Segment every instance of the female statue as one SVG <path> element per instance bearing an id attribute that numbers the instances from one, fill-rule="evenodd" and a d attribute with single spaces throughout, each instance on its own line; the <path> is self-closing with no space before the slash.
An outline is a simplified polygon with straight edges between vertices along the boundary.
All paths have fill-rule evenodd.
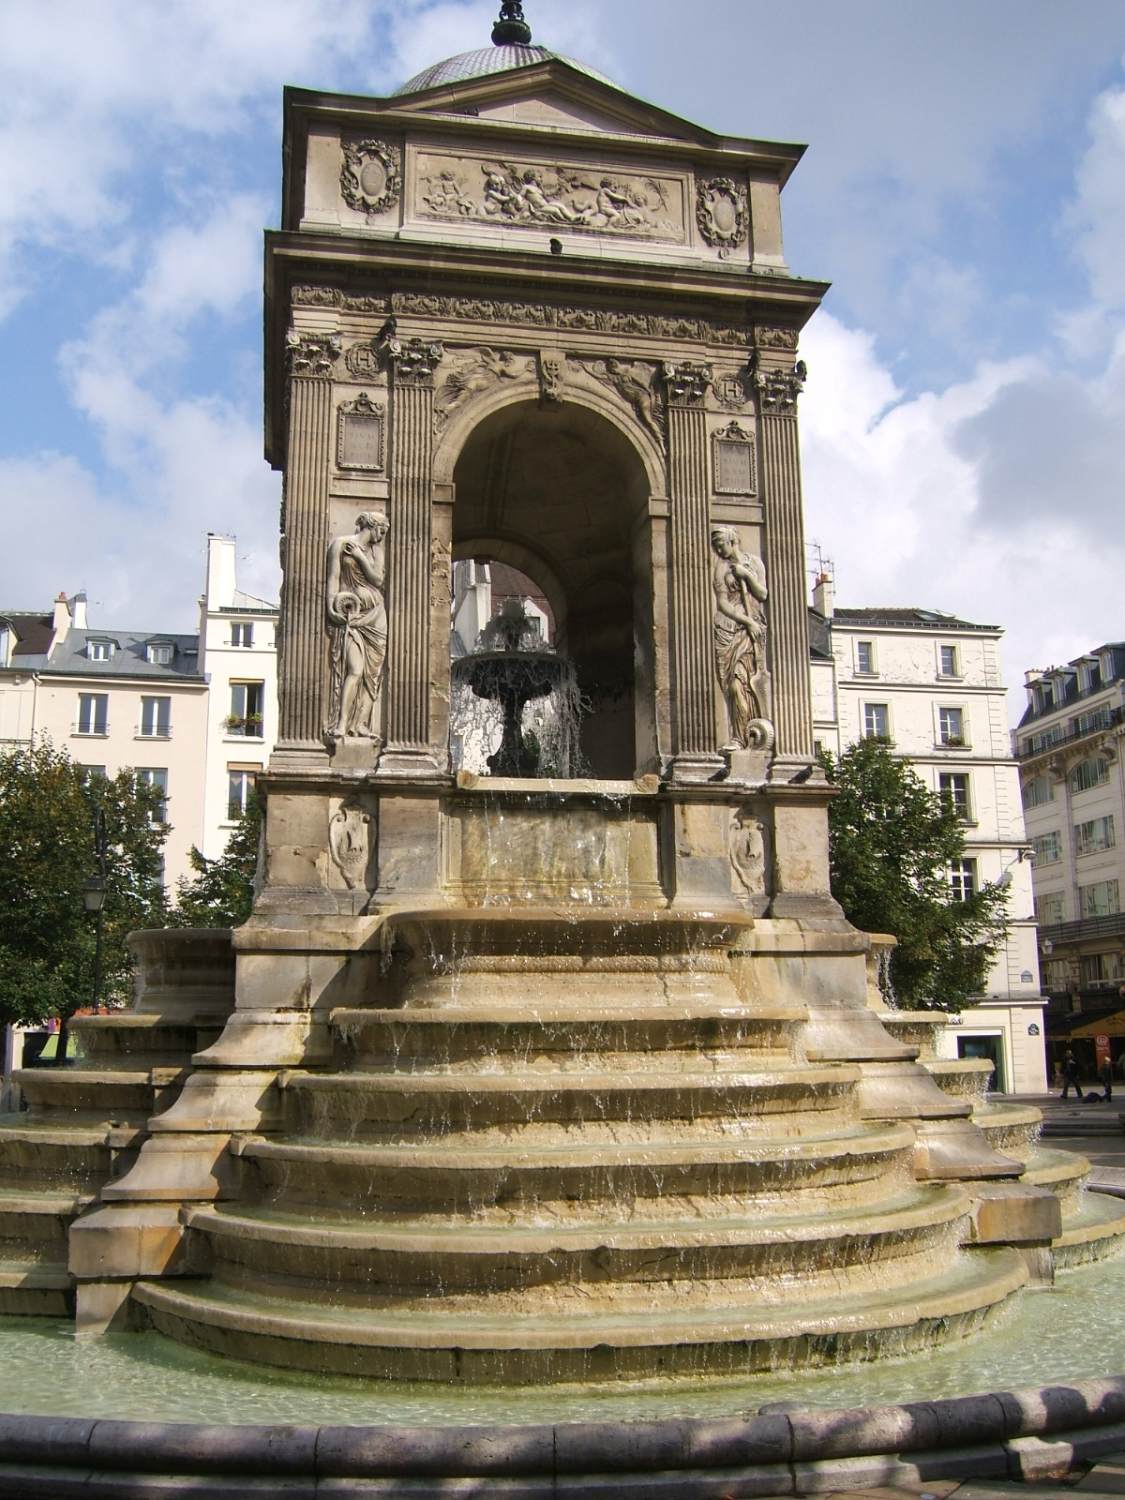
<path id="1" fill-rule="evenodd" d="M 766 626 L 763 606 L 767 598 L 766 574 L 762 560 L 741 550 L 740 538 L 734 527 L 718 526 L 711 531 L 711 543 L 715 558 L 713 580 L 716 608 L 714 618 L 714 643 L 717 672 L 726 702 L 730 739 L 723 751 L 770 748 L 773 742 L 773 730 L 768 721 L 769 680 L 765 665 Z"/>
<path id="2" fill-rule="evenodd" d="M 387 643 L 387 618 L 385 602 L 385 539 L 390 526 L 385 515 L 379 512 L 360 514 L 353 536 L 334 538 L 327 551 L 326 610 L 331 641 L 332 678 L 330 722 L 326 736 L 335 743 L 349 737 L 375 740 L 377 753 L 382 746 L 381 725 L 381 702 Z"/>

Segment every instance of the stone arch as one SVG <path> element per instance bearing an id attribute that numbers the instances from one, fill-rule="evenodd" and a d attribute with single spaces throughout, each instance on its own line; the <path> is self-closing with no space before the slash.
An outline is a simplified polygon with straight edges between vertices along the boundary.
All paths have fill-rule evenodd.
<path id="1" fill-rule="evenodd" d="M 451 416 L 435 445 L 433 460 L 433 479 L 436 484 L 452 484 L 460 454 L 475 428 L 503 407 L 539 401 L 538 381 L 520 378 L 477 395 Z M 667 491 L 667 469 L 665 455 L 653 436 L 637 419 L 624 402 L 610 393 L 584 386 L 570 385 L 560 407 L 571 405 L 585 408 L 608 421 L 635 450 L 646 475 L 650 495 L 663 496 Z"/>
<path id="2" fill-rule="evenodd" d="M 560 647 L 574 659 L 580 689 L 592 706 L 582 725 L 582 748 L 592 776 L 617 781 L 652 768 L 656 758 L 656 647 L 651 626 L 654 570 L 651 508 L 656 448 L 634 415 L 631 423 L 612 401 L 583 390 L 581 400 L 542 404 L 536 384 L 520 380 L 488 391 L 451 417 L 439 443 L 435 480 L 453 491 L 452 538 L 454 557 L 481 557 L 509 563 L 537 583 L 554 610 Z"/>

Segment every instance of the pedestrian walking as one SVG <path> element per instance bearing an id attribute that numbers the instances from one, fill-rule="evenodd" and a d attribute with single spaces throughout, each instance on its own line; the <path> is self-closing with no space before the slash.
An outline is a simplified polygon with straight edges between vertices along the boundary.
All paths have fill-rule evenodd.
<path id="1" fill-rule="evenodd" d="M 1104 1060 L 1099 1070 L 1099 1078 L 1104 1088 L 1103 1102 L 1112 1102 L 1113 1066 L 1111 1059 L 1107 1056 Z"/>
<path id="2" fill-rule="evenodd" d="M 1063 1065 L 1063 1074 L 1064 1084 L 1061 1097 L 1063 1100 L 1067 1099 L 1069 1090 L 1073 1087 L 1077 1100 L 1081 1102 L 1082 1096 L 1078 1061 L 1073 1051 L 1068 1049 L 1065 1055 Z"/>

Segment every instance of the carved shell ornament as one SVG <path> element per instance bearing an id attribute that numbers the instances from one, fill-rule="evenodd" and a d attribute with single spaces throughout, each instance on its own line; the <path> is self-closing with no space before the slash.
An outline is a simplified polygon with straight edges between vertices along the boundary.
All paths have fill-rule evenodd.
<path id="1" fill-rule="evenodd" d="M 697 221 L 702 235 L 706 243 L 719 251 L 721 257 L 725 257 L 745 243 L 748 231 L 748 201 L 746 189 L 728 178 L 711 178 L 699 183 L 697 197 Z"/>
<path id="2" fill-rule="evenodd" d="M 341 175 L 341 189 L 344 200 L 350 207 L 371 217 L 381 214 L 396 206 L 399 201 L 402 184 L 400 154 L 397 147 L 376 139 L 368 138 L 344 143 L 344 162 Z"/>

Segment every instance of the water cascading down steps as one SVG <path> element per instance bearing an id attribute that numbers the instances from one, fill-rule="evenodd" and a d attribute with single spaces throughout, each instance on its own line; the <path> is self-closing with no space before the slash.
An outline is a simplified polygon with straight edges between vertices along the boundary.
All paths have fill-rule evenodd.
<path id="1" fill-rule="evenodd" d="M 963 1248 L 973 1199 L 964 1182 L 916 1180 L 916 1128 L 906 1120 L 873 1119 L 863 1106 L 861 1065 L 802 1056 L 808 1013 L 798 1005 L 746 1003 L 734 983 L 729 950 L 750 920 L 643 911 L 593 917 L 529 910 L 435 912 L 397 921 L 394 965 L 370 1005 L 331 1012 L 332 1063 L 280 1073 L 274 1129 L 237 1135 L 231 1143 L 237 1185 L 226 1199 L 186 1207 L 189 1277 L 140 1283 L 134 1296 L 155 1328 L 214 1352 L 310 1370 L 409 1380 L 497 1383 L 745 1372 L 906 1350 L 970 1332 L 1029 1276 L 1025 1259 L 1012 1247 Z"/>

